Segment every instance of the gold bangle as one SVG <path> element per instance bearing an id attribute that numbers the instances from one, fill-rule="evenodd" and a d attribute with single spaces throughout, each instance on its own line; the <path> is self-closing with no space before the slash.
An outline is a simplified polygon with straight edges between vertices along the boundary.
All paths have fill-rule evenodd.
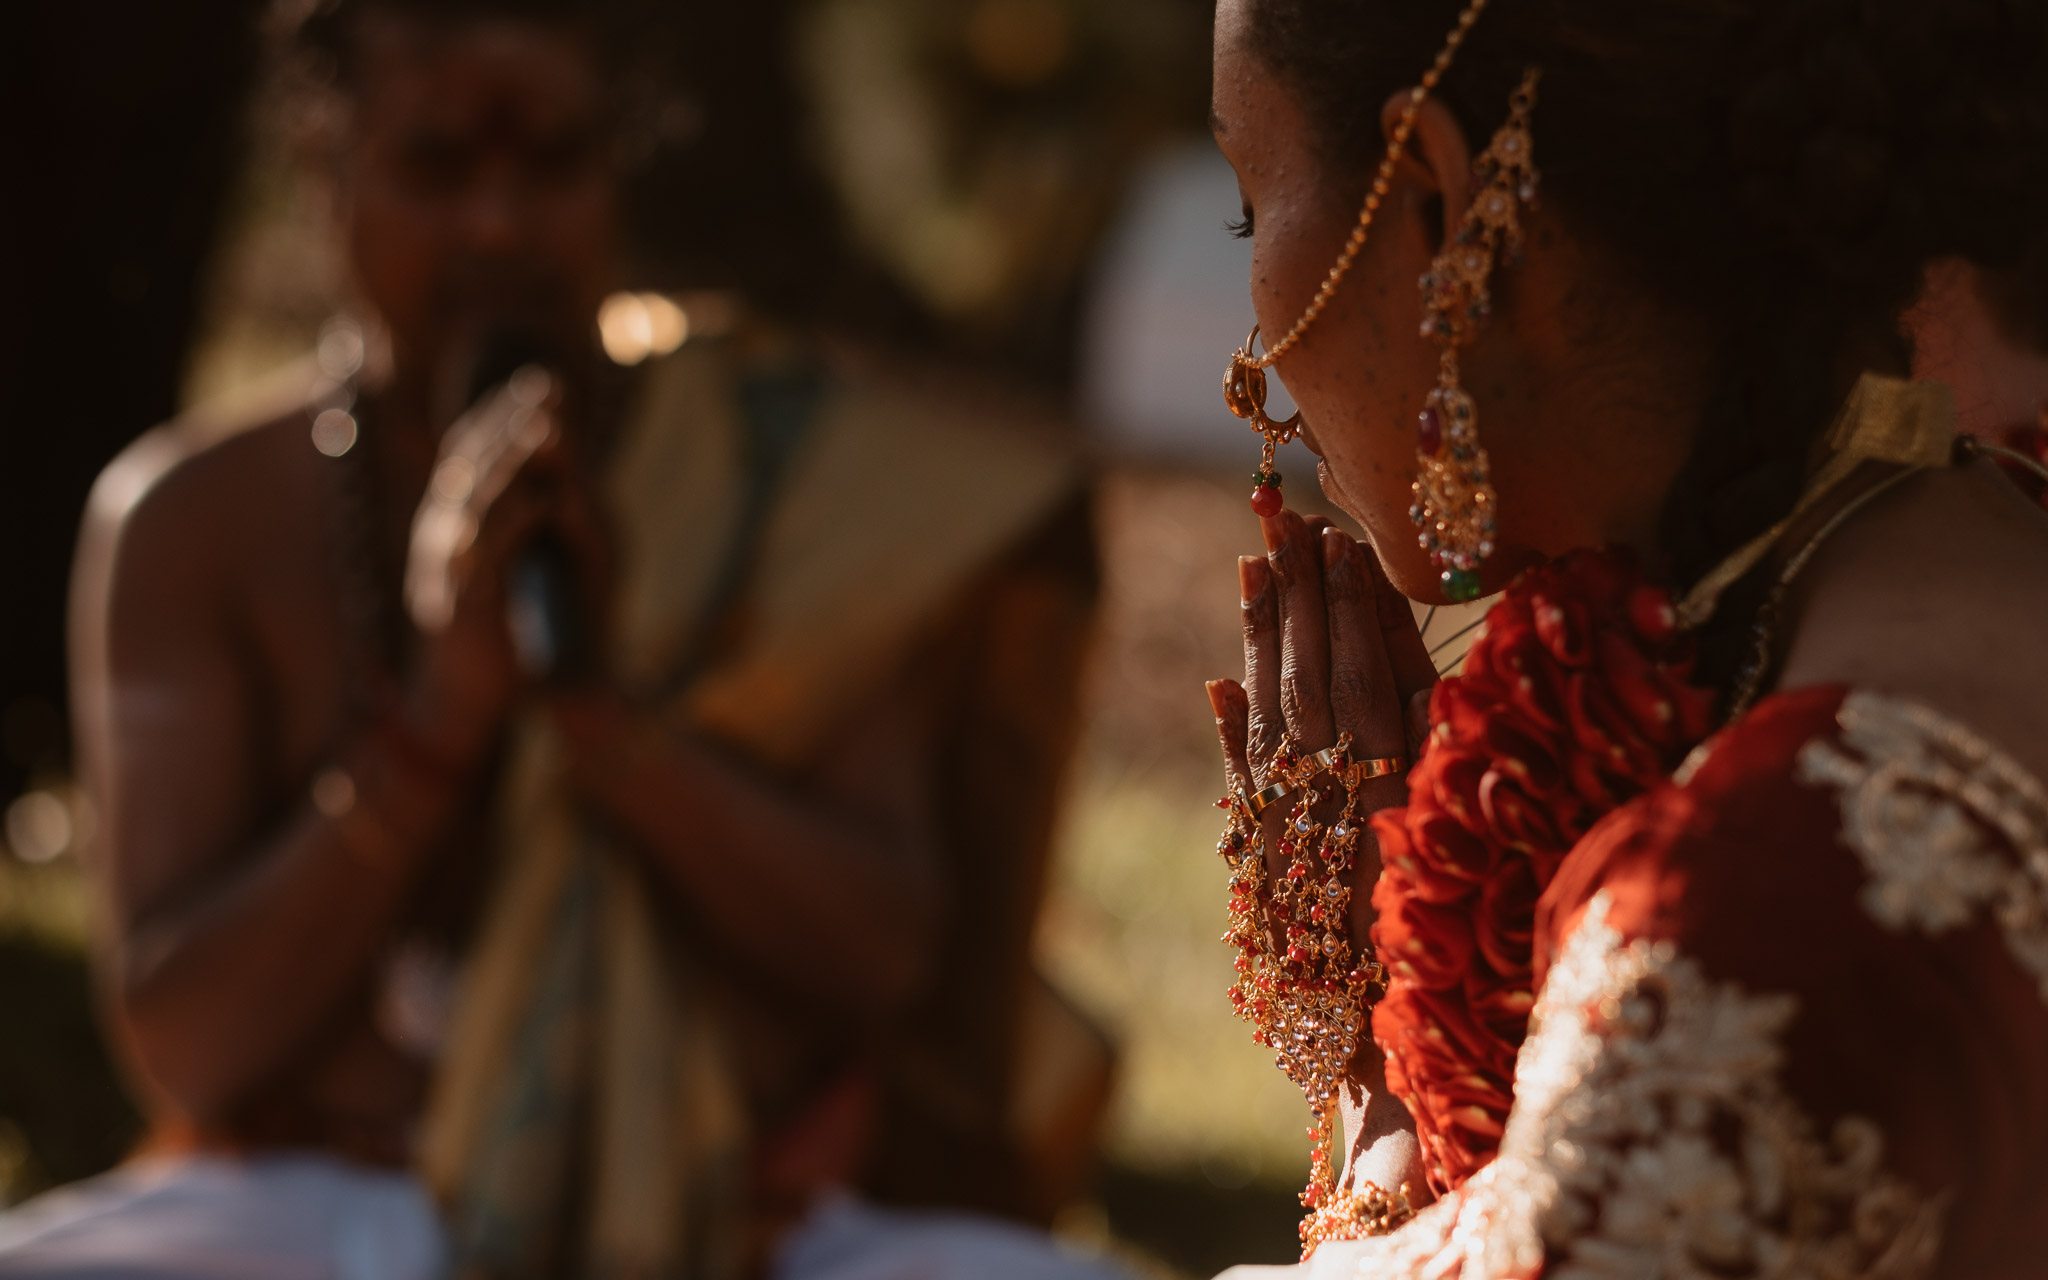
<path id="1" fill-rule="evenodd" d="M 1285 781 L 1274 783 L 1255 793 L 1244 793 L 1243 798 L 1246 805 L 1255 820 L 1261 818 L 1266 810 L 1273 805 L 1295 794 L 1295 788 Z"/>
<path id="2" fill-rule="evenodd" d="M 1390 1193 L 1373 1182 L 1365 1181 L 1355 1190 L 1338 1192 L 1330 1201 L 1313 1211 L 1300 1227 L 1304 1262 L 1324 1243 L 1361 1240 L 1392 1234 L 1416 1216 L 1409 1187 L 1404 1184 L 1398 1192 Z"/>

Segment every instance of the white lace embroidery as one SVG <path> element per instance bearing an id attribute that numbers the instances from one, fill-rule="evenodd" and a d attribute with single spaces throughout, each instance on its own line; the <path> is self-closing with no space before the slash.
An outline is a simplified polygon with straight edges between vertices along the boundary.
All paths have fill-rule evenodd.
<path id="1" fill-rule="evenodd" d="M 1870 878 L 1861 899 L 1870 916 L 1894 932 L 1916 928 L 1932 937 L 1965 926 L 1986 907 L 2000 924 L 2013 957 L 2039 982 L 2043 1000 L 2048 1002 L 2048 789 L 2010 758 L 1961 725 L 1921 705 L 1860 690 L 1846 698 L 1838 714 L 1844 748 L 1820 739 L 1804 747 L 1797 762 L 1801 781 L 1839 789 L 1844 843 L 1860 857 Z"/>
<path id="2" fill-rule="evenodd" d="M 1928 1271 L 1938 1242 L 1941 1207 L 1883 1174 L 1881 1133 L 1867 1120 L 1844 1119 L 1825 1143 L 1780 1085 L 1781 1035 L 1797 1011 L 1793 996 L 1755 996 L 1709 978 L 1667 942 L 1626 943 L 1606 924 L 1607 902 L 1597 896 L 1548 977 L 1516 1070 L 1516 1101 L 1498 1159 L 1453 1197 L 1433 1207 L 1397 1234 L 1346 1248 L 1358 1279 L 1496 1280 L 1542 1274 L 1562 1280 L 1759 1277 L 1811 1280 L 1902 1280 Z"/>

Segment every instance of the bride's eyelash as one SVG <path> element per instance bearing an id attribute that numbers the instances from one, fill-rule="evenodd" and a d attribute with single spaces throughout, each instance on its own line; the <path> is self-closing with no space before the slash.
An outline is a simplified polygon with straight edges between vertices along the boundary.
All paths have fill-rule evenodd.
<path id="1" fill-rule="evenodd" d="M 1244 239 L 1252 238 L 1255 230 L 1253 214 L 1247 209 L 1241 218 L 1226 221 L 1224 228 L 1233 238 Z"/>

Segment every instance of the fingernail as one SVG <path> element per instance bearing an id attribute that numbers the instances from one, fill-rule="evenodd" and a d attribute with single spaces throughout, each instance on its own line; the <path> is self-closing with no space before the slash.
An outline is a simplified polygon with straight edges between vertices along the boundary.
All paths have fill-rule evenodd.
<path id="1" fill-rule="evenodd" d="M 1326 569 L 1333 569 L 1343 560 L 1345 549 L 1345 537 L 1340 531 L 1333 527 L 1324 530 L 1322 536 L 1323 561 Z"/>
<path id="2" fill-rule="evenodd" d="M 1227 692 L 1227 686 L 1223 680 L 1207 681 L 1205 688 L 1214 715 L 1220 723 L 1226 718 L 1229 710 Z"/>
<path id="3" fill-rule="evenodd" d="M 1266 561 L 1262 557 L 1246 556 L 1239 559 L 1239 568 L 1242 605 L 1249 607 L 1263 592 L 1267 584 L 1269 571 Z"/>
<path id="4" fill-rule="evenodd" d="M 1279 514 L 1269 517 L 1260 517 L 1261 532 L 1266 547 L 1269 553 L 1279 551 L 1286 541 L 1286 514 L 1284 510 Z"/>

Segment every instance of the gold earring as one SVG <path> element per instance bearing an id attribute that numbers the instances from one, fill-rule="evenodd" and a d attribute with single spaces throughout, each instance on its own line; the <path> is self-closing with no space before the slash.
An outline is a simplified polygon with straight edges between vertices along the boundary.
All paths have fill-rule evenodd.
<path id="1" fill-rule="evenodd" d="M 1511 115 L 1474 166 L 1479 189 L 1460 229 L 1421 279 L 1424 316 L 1420 332 L 1442 344 L 1438 385 L 1430 394 L 1418 420 L 1417 470 L 1410 516 L 1420 530 L 1418 542 L 1438 571 L 1447 598 L 1457 603 L 1476 599 L 1481 591 L 1480 568 L 1496 549 L 1498 498 L 1491 481 L 1489 459 L 1478 438 L 1476 406 L 1461 384 L 1457 351 L 1470 342 L 1491 308 L 1489 277 L 1497 264 L 1513 265 L 1522 249 L 1521 209 L 1534 207 L 1538 185 L 1530 123 L 1540 71 L 1531 67 L 1511 99 Z"/>

